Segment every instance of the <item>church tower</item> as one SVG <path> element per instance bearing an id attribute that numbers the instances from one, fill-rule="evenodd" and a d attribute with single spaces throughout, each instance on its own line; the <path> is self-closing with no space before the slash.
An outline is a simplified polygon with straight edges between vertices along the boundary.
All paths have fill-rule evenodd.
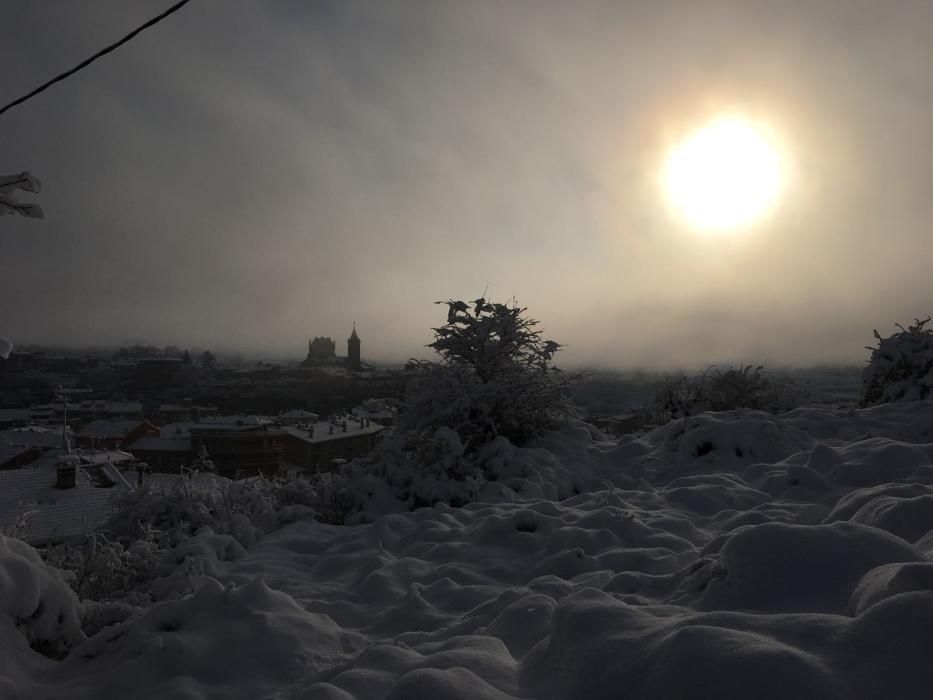
<path id="1" fill-rule="evenodd" d="M 362 369 L 361 360 L 361 342 L 357 334 L 354 321 L 352 332 L 347 342 L 348 351 L 347 354 L 347 367 L 352 370 L 358 371 Z"/>

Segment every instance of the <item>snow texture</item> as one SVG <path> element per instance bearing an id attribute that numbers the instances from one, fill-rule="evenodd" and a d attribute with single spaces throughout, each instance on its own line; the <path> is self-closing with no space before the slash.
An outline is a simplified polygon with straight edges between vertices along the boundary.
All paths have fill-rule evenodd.
<path id="1" fill-rule="evenodd" d="M 523 449 L 501 440 L 488 447 L 498 480 L 484 484 L 479 500 L 458 509 L 445 505 L 384 514 L 363 525 L 335 526 L 304 519 L 267 533 L 245 549 L 231 537 L 204 529 L 177 550 L 179 569 L 153 584 L 153 603 L 130 609 L 78 603 L 61 578 L 23 544 L 0 538 L 0 696 L 7 698 L 255 698 L 343 700 L 606 699 L 668 700 L 714 698 L 864 700 L 927 698 L 933 678 L 933 402 L 921 401 L 854 410 L 806 407 L 779 416 L 748 410 L 703 414 L 619 440 L 600 437 L 581 424 L 545 436 Z M 70 650 L 60 661 L 38 642 L 57 640 Z M 451 435 L 440 434 L 453 452 L 460 448 Z"/>

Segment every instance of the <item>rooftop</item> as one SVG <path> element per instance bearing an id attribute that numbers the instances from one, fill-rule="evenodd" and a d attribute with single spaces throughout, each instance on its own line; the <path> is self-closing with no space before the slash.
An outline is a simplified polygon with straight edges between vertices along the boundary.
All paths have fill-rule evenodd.
<path id="1" fill-rule="evenodd" d="M 11 528 L 26 514 L 21 538 L 33 545 L 41 545 L 53 540 L 63 539 L 81 534 L 105 524 L 111 516 L 113 509 L 111 503 L 113 496 L 127 490 L 120 478 L 113 478 L 115 484 L 107 488 L 99 487 L 84 469 L 79 469 L 77 486 L 70 489 L 56 489 L 56 469 L 40 469 L 26 468 L 0 471 L 0 528 Z"/>
<path id="2" fill-rule="evenodd" d="M 365 435 L 377 433 L 386 429 L 383 425 L 348 417 L 345 421 L 347 427 L 345 432 L 343 426 L 344 421 L 335 422 L 327 421 L 321 421 L 306 425 L 294 427 L 290 426 L 283 429 L 288 433 L 306 442 L 315 443 L 344 438 L 355 435 Z"/>

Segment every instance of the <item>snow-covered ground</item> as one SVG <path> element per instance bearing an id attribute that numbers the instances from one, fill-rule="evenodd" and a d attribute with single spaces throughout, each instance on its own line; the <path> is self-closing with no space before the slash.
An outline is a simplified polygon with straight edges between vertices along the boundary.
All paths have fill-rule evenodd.
<path id="1" fill-rule="evenodd" d="M 778 417 L 747 410 L 697 416 L 617 441 L 600 437 L 581 426 L 550 434 L 528 449 L 502 446 L 498 481 L 486 487 L 482 501 L 460 509 L 443 506 L 383 517 L 368 525 L 341 528 L 305 520 L 280 528 L 245 550 L 229 536 L 204 532 L 183 545 L 189 557 L 175 577 L 159 582 L 159 601 L 81 641 L 81 606 L 62 580 L 43 568 L 31 549 L 10 539 L 0 543 L 0 698 L 207 698 L 504 700 L 508 698 L 674 700 L 679 698 L 898 699 L 931 697 L 933 670 L 933 401 L 920 401 L 853 411 L 811 406 Z M 54 662 L 28 645 L 54 647 L 56 639 L 77 644 L 63 660 Z M 101 622 L 127 614 L 100 609 Z"/>

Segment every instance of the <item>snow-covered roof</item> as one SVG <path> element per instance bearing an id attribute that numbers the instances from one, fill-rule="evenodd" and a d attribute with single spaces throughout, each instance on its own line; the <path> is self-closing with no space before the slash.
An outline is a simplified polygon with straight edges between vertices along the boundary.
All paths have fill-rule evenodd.
<path id="1" fill-rule="evenodd" d="M 306 442 L 315 443 L 341 439 L 357 435 L 364 435 L 373 434 L 385 430 L 385 426 L 376 423 L 366 422 L 353 418 L 349 418 L 345 421 L 347 428 L 343 429 L 343 421 L 338 422 L 320 421 L 303 426 L 290 426 L 283 428 L 287 433 Z"/>
<path id="2" fill-rule="evenodd" d="M 0 431 L 0 444 L 7 444 L 15 446 L 23 446 L 38 447 L 44 449 L 62 446 L 62 431 L 60 427 L 29 426 L 22 428 L 16 428 Z M 72 432 L 69 427 L 66 434 L 71 438 Z"/>
<path id="3" fill-rule="evenodd" d="M 169 423 L 161 427 L 160 433 L 163 438 L 177 439 L 190 436 L 192 431 L 231 431 L 250 430 L 260 427 L 274 427 L 275 423 L 271 419 L 260 416 L 212 416 L 205 418 L 198 422 L 177 422 Z"/>
<path id="4" fill-rule="evenodd" d="M 126 490 L 119 478 L 114 479 L 115 485 L 108 488 L 98 487 L 80 468 L 76 488 L 60 489 L 56 487 L 56 469 L 25 468 L 0 471 L 0 528 L 8 528 L 14 525 L 24 512 L 32 513 L 27 519 L 25 540 L 34 545 L 41 545 L 53 540 L 79 535 L 105 524 L 112 514 L 111 498 L 116 494 Z"/>
<path id="5" fill-rule="evenodd" d="M 215 427 L 220 425 L 224 425 L 234 427 L 240 427 L 248 425 L 256 426 L 273 424 L 274 420 L 269 417 L 257 415 L 220 415 L 216 416 L 209 416 L 202 419 L 196 426 L 204 426 Z"/>
<path id="6" fill-rule="evenodd" d="M 126 462 L 135 460 L 136 458 L 128 452 L 121 450 L 77 450 L 73 453 L 78 455 L 82 464 L 113 464 Z"/>
<path id="7" fill-rule="evenodd" d="M 318 414 L 308 411 L 300 409 L 295 409 L 280 414 L 279 418 L 288 419 L 301 419 L 314 420 L 318 418 Z"/>

